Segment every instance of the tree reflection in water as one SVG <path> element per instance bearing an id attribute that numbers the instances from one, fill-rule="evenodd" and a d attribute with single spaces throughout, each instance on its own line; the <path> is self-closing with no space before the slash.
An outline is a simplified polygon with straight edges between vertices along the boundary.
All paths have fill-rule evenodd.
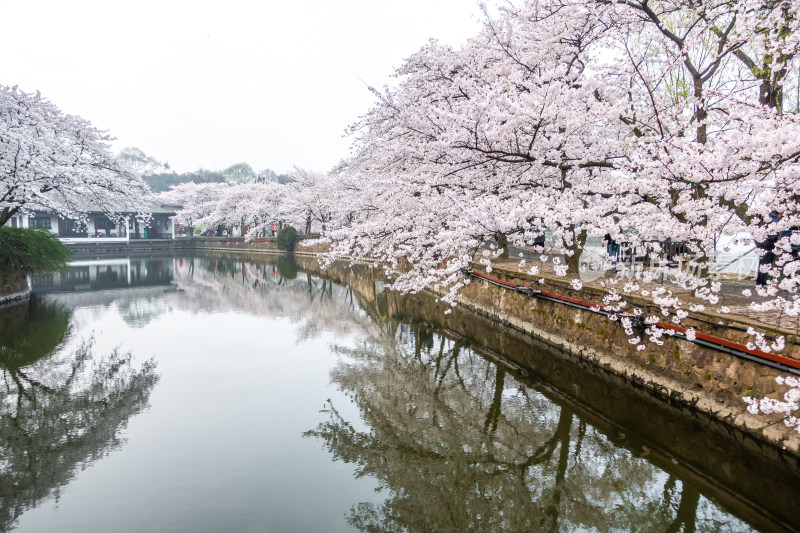
<path id="1" fill-rule="evenodd" d="M 0 531 L 9 530 L 25 510 L 33 507 L 52 494 L 58 497 L 59 489 L 70 481 L 79 467 L 100 457 L 122 444 L 120 431 L 132 416 L 142 411 L 147 405 L 150 394 L 158 379 L 153 361 L 149 361 L 136 368 L 129 354 L 114 352 L 104 357 L 94 356 L 91 341 L 85 342 L 74 351 L 52 352 L 67 336 L 70 313 L 59 306 L 33 299 L 37 320 L 22 320 L 28 312 L 25 305 L 2 317 L 7 321 L 20 320 L 19 329 L 0 328 L 0 370 L 3 378 L 0 384 L 0 509 Z M 40 333 L 29 328 L 44 328 Z"/>
<path id="2" fill-rule="evenodd" d="M 371 336 L 380 319 L 365 320 L 365 316 L 374 312 L 364 298 L 351 288 L 334 283 L 329 278 L 313 276 L 308 272 L 298 275 L 300 268 L 292 256 L 259 258 L 251 261 L 235 260 L 224 258 L 189 258 L 180 260 L 176 268 L 176 283 L 178 290 L 169 295 L 168 303 L 178 309 L 246 312 L 251 315 L 287 319 L 297 325 L 297 341 L 318 337 L 322 333 L 341 335 L 363 334 Z"/>
<path id="3" fill-rule="evenodd" d="M 395 324 L 356 348 L 337 347 L 343 359 L 332 374 L 332 380 L 354 401 L 368 430 L 358 430 L 355 423 L 344 419 L 330 402 L 326 407 L 329 419 L 304 435 L 321 438 L 334 458 L 356 465 L 356 476 L 374 476 L 388 496 L 383 504 L 360 503 L 352 507 L 347 520 L 361 531 L 564 531 L 585 529 L 639 531 L 747 530 L 748 526 L 701 496 L 698 490 L 669 474 L 645 458 L 614 444 L 602 430 L 587 423 L 581 409 L 545 386 L 516 377 L 514 372 L 479 355 L 462 341 L 438 335 L 426 325 Z"/>
<path id="4" fill-rule="evenodd" d="M 63 342 L 68 333 L 71 314 L 67 309 L 60 305 L 47 303 L 39 298 L 33 297 L 27 303 L 17 305 L 0 313 L 0 362 L 4 367 L 11 366 L 20 368 L 32 363 L 51 353 Z"/>

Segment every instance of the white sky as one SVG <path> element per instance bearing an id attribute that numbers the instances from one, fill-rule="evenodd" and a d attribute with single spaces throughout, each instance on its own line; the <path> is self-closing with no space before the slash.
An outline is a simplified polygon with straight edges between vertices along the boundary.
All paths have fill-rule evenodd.
<path id="1" fill-rule="evenodd" d="M 343 137 L 345 128 L 370 107 L 373 98 L 362 81 L 377 87 L 389 82 L 394 68 L 431 38 L 456 46 L 479 31 L 481 16 L 475 0 L 276 0 L 180 1 L 0 0 L 0 11 L 5 21 L 0 36 L 0 49 L 5 50 L 0 66 L 0 84 L 17 85 L 27 93 L 38 90 L 66 113 L 77 114 L 118 138 L 114 149 L 134 145 L 182 172 L 203 168 L 221 169 L 243 160 L 259 170 L 267 167 L 282 173 L 294 165 L 325 171 L 347 155 L 351 140 Z"/>

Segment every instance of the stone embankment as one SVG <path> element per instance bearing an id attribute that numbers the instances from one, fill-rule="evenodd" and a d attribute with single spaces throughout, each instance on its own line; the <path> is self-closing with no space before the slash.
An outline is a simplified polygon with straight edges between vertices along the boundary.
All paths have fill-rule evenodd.
<path id="1" fill-rule="evenodd" d="M 720 430 L 734 433 L 741 432 L 740 439 L 747 435 L 747 444 L 757 447 L 762 452 L 793 463 L 795 468 L 800 468 L 800 434 L 782 423 L 782 415 L 752 415 L 747 412 L 743 396 L 781 398 L 788 388 L 775 382 L 775 378 L 784 373 L 766 366 L 679 339 L 668 337 L 662 338 L 663 346 L 647 342 L 645 350 L 639 350 L 619 324 L 601 315 L 561 304 L 529 297 L 474 278 L 459 297 L 459 304 L 476 313 L 531 335 L 554 349 L 591 364 L 611 375 L 618 376 L 673 406 L 705 414 L 717 422 Z M 745 332 L 725 326 L 717 325 L 702 319 L 687 322 L 702 332 L 745 343 Z M 516 273 L 495 269 L 492 275 L 510 280 L 517 284 L 537 285 L 540 278 L 524 280 Z M 569 295 L 568 287 L 561 287 L 562 294 Z M 792 344 L 789 351 L 794 353 L 798 348 Z M 555 285 L 557 280 L 545 280 Z"/>

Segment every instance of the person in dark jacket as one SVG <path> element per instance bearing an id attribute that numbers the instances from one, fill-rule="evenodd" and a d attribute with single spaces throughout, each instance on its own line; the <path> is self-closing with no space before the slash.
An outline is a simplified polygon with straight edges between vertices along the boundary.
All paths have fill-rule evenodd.
<path id="1" fill-rule="evenodd" d="M 620 249 L 620 245 L 613 239 L 609 233 L 608 233 L 603 237 L 606 242 L 608 255 L 612 258 L 612 264 L 616 264 L 618 260 L 618 257 Z"/>
<path id="2" fill-rule="evenodd" d="M 779 238 L 779 234 L 775 233 L 767 236 L 765 241 L 755 241 L 756 248 L 764 251 L 763 255 L 759 254 L 760 256 L 756 280 L 756 285 L 761 286 L 766 286 L 769 276 L 767 272 L 762 272 L 761 267 L 765 265 L 773 265 L 776 257 L 774 251 L 775 245 Z M 780 218 L 779 214 L 773 211 L 770 215 L 769 223 L 776 223 Z"/>

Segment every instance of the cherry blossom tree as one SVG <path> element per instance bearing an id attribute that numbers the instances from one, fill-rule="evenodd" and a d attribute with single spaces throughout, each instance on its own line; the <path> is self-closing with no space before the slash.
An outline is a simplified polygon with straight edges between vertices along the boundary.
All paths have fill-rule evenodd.
<path id="1" fill-rule="evenodd" d="M 77 116 L 65 114 L 38 93 L 32 94 L 23 92 L 14 87 L 0 86 L 0 226 L 17 213 L 29 213 L 36 210 L 53 211 L 64 217 L 81 218 L 88 209 L 105 211 L 113 218 L 120 212 L 146 212 L 149 190 L 139 176 L 129 170 L 112 154 L 109 144 L 112 139 L 108 134 L 95 128 L 87 121 Z"/>
<path id="2" fill-rule="evenodd" d="M 296 167 L 290 175 L 291 179 L 286 185 L 285 208 L 286 218 L 303 222 L 306 234 L 311 233 L 313 224 L 318 223 L 322 231 L 325 231 L 335 215 L 336 206 L 342 205 L 342 201 L 337 202 L 336 187 L 333 179 L 329 174 Z"/>
<path id="3" fill-rule="evenodd" d="M 285 216 L 284 198 L 287 187 L 276 182 L 250 183 L 235 185 L 229 185 L 222 183 L 207 183 L 199 184 L 189 182 L 172 187 L 169 191 L 159 194 L 158 198 L 163 202 L 182 206 L 176 214 L 176 221 L 191 227 L 202 225 L 211 228 L 222 226 L 251 227 L 248 236 L 254 237 L 271 224 Z"/>
<path id="4" fill-rule="evenodd" d="M 460 270 L 470 262 L 476 250 L 486 238 L 498 232 L 508 235 L 513 244 L 533 243 L 547 226 L 573 251 L 580 246 L 574 234 L 591 203 L 595 212 L 604 213 L 602 181 L 594 180 L 601 169 L 611 167 L 609 149 L 600 133 L 604 122 L 607 130 L 622 132 L 615 118 L 620 112 L 596 97 L 596 84 L 579 81 L 586 69 L 575 59 L 595 37 L 597 23 L 584 14 L 573 17 L 550 18 L 553 23 L 532 28 L 506 28 L 506 34 L 524 36 L 531 41 L 513 52 L 493 25 L 458 51 L 432 43 L 410 58 L 398 74 L 404 78 L 397 90 L 379 93 L 380 103 L 355 126 L 361 133 L 357 154 L 345 164 L 344 171 L 365 183 L 361 212 L 347 229 L 330 236 L 336 243 L 332 256 L 369 254 L 395 268 L 400 258 L 411 263 L 411 271 L 400 276 L 398 287 L 416 290 L 439 279 L 456 288 L 461 281 Z M 561 39 L 569 42 L 563 46 L 553 46 Z M 545 13 L 534 13 L 535 17 L 546 18 Z M 446 258 L 448 267 L 439 268 Z"/>
<path id="5" fill-rule="evenodd" d="M 236 185 L 222 189 L 222 194 L 217 200 L 215 208 L 208 218 L 208 223 L 213 226 L 223 225 L 228 226 L 251 227 L 245 236 L 252 238 L 260 234 L 272 224 L 282 218 L 285 193 L 285 187 L 275 182 L 265 182 Z"/>
<path id="6" fill-rule="evenodd" d="M 156 196 L 160 202 L 181 206 L 175 216 L 176 222 L 191 227 L 206 225 L 213 225 L 212 215 L 216 209 L 217 203 L 224 193 L 228 186 L 223 183 L 200 183 L 188 182 L 169 188 L 171 189 Z"/>
<path id="7" fill-rule="evenodd" d="M 338 170 L 353 186 L 346 203 L 353 213 L 351 224 L 329 231 L 324 238 L 332 244 L 328 260 L 344 257 L 376 259 L 395 275 L 395 288 L 414 291 L 430 285 L 449 288 L 451 299 L 466 281 L 461 273 L 487 238 L 501 232 L 513 245 L 534 245 L 546 227 L 564 258 L 555 267 L 556 274 L 577 277 L 578 258 L 589 236 L 625 240 L 658 254 L 665 238 L 687 243 L 695 270 L 672 279 L 704 303 L 691 305 L 672 295 L 670 284 L 646 290 L 635 281 L 626 283 L 626 292 L 646 297 L 679 323 L 689 307 L 696 310 L 715 305 L 725 313 L 719 284 L 709 279 L 720 235 L 758 242 L 778 234 L 775 262 L 763 266 L 772 276 L 761 294 L 772 297 L 769 304 L 795 316 L 800 312 L 798 264 L 792 253 L 791 228 L 800 226 L 798 163 L 800 141 L 798 116 L 784 113 L 782 100 L 789 73 L 797 66 L 797 4 L 746 0 L 692 4 L 667 1 L 528 0 L 506 4 L 486 20 L 483 31 L 457 50 L 431 41 L 397 70 L 398 86 L 374 92 L 379 101 L 354 125 L 355 153 Z M 605 304 L 627 313 L 612 281 Z M 665 270 L 658 268 L 642 272 L 643 281 L 654 282 Z M 651 326 L 646 334 L 656 342 L 661 333 Z M 497 254 L 486 251 L 483 259 L 488 265 Z M 758 346 L 769 351 L 772 347 L 756 336 Z"/>

